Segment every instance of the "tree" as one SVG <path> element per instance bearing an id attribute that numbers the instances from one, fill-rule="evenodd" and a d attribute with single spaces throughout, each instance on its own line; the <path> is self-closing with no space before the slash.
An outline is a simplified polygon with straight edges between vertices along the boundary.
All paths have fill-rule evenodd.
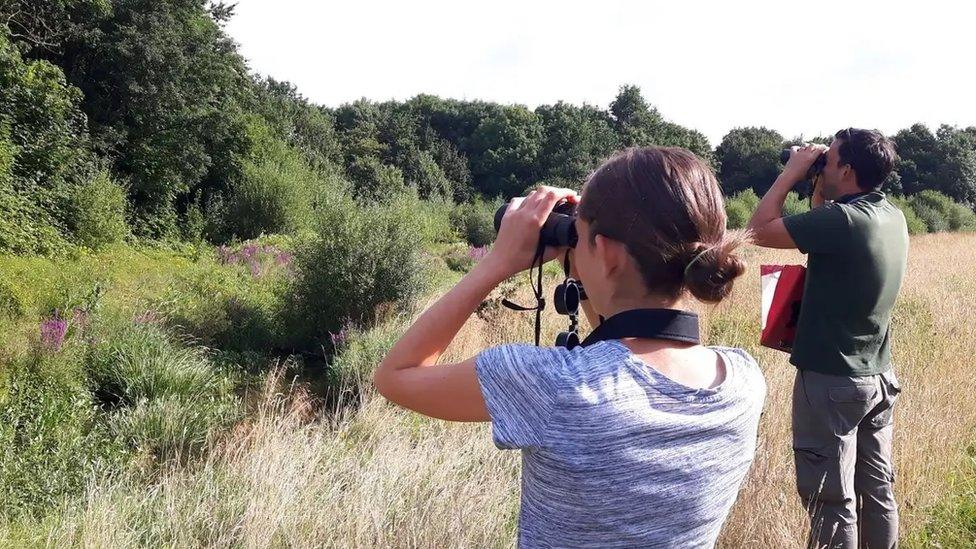
<path id="1" fill-rule="evenodd" d="M 475 188 L 487 196 L 497 195 L 516 196 L 533 183 L 536 173 L 536 163 L 542 140 L 542 125 L 537 115 L 523 106 L 495 106 L 481 122 L 471 137 L 469 142 L 470 158 Z"/>
<path id="2" fill-rule="evenodd" d="M 750 189 L 761 197 L 769 188 L 781 170 L 779 159 L 784 141 L 783 137 L 777 132 L 764 127 L 746 127 L 733 129 L 725 136 L 715 151 L 716 158 L 720 166 L 719 177 L 724 193 L 728 196 Z"/>
<path id="3" fill-rule="evenodd" d="M 594 169 L 617 148 L 617 137 L 611 125 L 611 121 L 605 112 L 586 105 L 579 107 L 560 102 L 554 105 L 539 106 L 535 111 L 542 123 L 544 136 L 539 155 L 539 178 L 545 180 L 561 180 L 579 186 L 588 173 Z"/>
<path id="4" fill-rule="evenodd" d="M 76 31 L 66 38 L 59 59 L 70 81 L 84 92 L 83 108 L 89 119 L 91 133 L 96 150 L 110 161 L 116 173 L 127 180 L 140 234 L 151 236 L 176 235 L 177 207 L 196 192 L 211 193 L 221 192 L 238 169 L 237 162 L 246 153 L 248 146 L 243 109 L 252 92 L 245 65 L 232 40 L 223 33 L 221 26 L 231 11 L 219 4 L 212 9 L 208 0 L 116 0 L 108 13 L 89 12 L 90 19 L 78 21 Z"/>

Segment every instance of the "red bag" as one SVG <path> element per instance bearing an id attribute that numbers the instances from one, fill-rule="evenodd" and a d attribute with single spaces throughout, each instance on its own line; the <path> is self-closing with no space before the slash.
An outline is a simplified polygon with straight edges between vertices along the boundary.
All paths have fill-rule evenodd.
<path id="1" fill-rule="evenodd" d="M 806 272 L 806 268 L 799 265 L 761 265 L 762 318 L 761 345 L 786 352 L 791 352 L 795 337 Z"/>

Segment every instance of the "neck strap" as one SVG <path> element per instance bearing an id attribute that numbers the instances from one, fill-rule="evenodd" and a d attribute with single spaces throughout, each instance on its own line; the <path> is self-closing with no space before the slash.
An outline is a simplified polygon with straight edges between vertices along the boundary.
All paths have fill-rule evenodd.
<path id="1" fill-rule="evenodd" d="M 671 309 L 636 309 L 619 313 L 605 320 L 582 342 L 581 346 L 586 347 L 601 341 L 633 337 L 671 340 L 696 344 L 700 343 L 699 317 L 695 313 Z"/>

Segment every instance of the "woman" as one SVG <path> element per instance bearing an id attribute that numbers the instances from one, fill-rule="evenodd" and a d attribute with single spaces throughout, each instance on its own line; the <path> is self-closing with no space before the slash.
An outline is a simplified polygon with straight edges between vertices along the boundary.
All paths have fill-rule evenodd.
<path id="1" fill-rule="evenodd" d="M 500 449 L 522 449 L 522 492 L 518 534 L 521 547 L 712 547 L 754 456 L 757 427 L 766 387 L 756 362 L 742 350 L 696 344 L 662 337 L 607 340 L 573 350 L 502 344 L 456 365 L 437 365 L 437 361 L 466 320 L 498 283 L 530 267 L 536 254 L 540 227 L 559 201 L 578 203 L 578 242 L 570 255 L 575 275 L 587 290 L 584 311 L 592 325 L 626 311 L 645 309 L 683 309 L 687 294 L 709 303 L 723 300 L 746 267 L 734 253 L 744 237 L 726 232 L 726 217 L 718 184 L 710 168 L 686 149 L 649 147 L 623 150 L 597 169 L 585 183 L 581 197 L 569 189 L 540 188 L 509 206 L 492 250 L 453 289 L 425 312 L 393 347 L 374 375 L 378 391 L 390 401 L 428 416 L 455 421 L 491 421 L 494 441 Z M 564 250 L 549 249 L 545 259 L 560 257 Z"/>

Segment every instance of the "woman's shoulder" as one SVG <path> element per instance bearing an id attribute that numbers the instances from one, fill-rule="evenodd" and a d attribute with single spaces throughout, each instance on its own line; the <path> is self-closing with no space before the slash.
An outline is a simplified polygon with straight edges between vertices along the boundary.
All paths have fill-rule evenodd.
<path id="1" fill-rule="evenodd" d="M 734 347 L 711 345 L 707 347 L 714 351 L 724 358 L 725 365 L 730 371 L 732 377 L 740 379 L 742 383 L 737 384 L 741 389 L 765 394 L 766 388 L 765 377 L 757 360 L 745 349 Z"/>

